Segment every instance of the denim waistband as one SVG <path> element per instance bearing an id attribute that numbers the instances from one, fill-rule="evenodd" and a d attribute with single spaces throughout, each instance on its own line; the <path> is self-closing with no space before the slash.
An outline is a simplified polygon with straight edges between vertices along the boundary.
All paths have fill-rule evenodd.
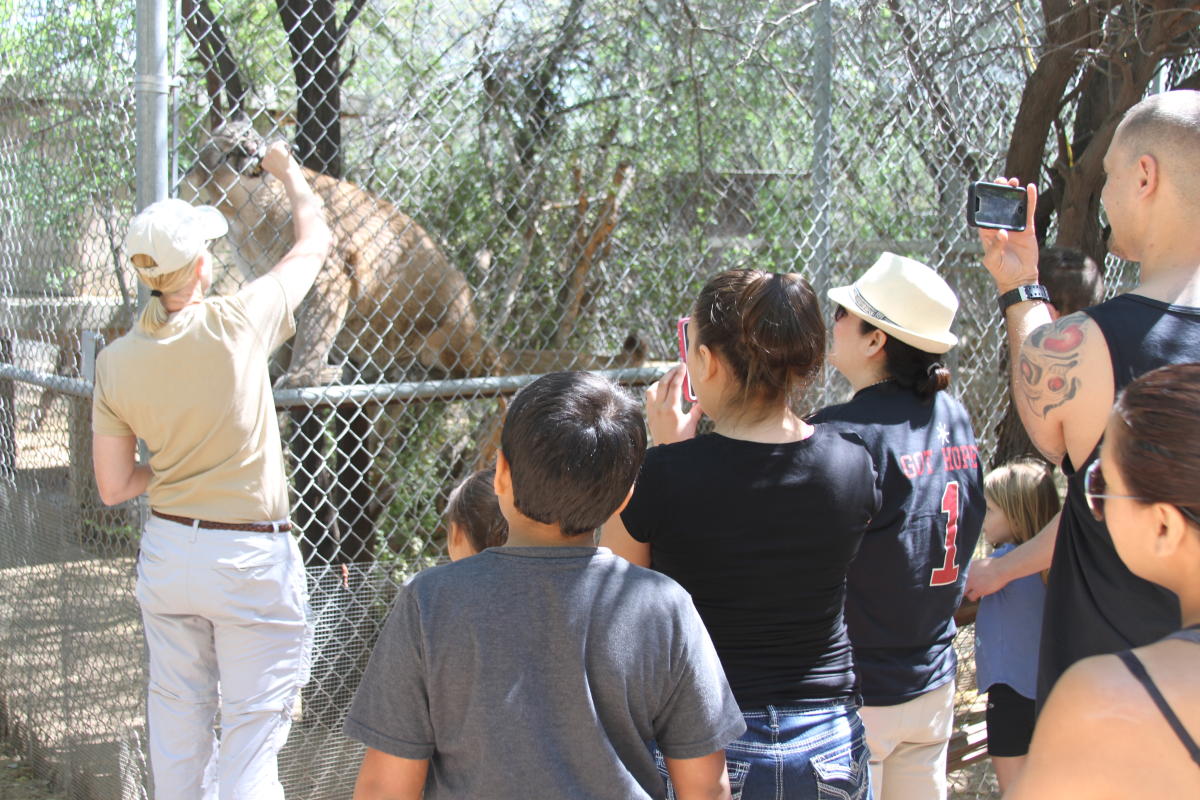
<path id="1" fill-rule="evenodd" d="M 853 708 L 857 709 L 862 707 L 862 700 L 860 695 L 855 695 L 851 697 L 808 700 L 777 704 L 769 704 L 765 706 L 740 709 L 744 717 L 763 718 L 773 719 L 782 716 L 819 712 L 836 709 Z"/>

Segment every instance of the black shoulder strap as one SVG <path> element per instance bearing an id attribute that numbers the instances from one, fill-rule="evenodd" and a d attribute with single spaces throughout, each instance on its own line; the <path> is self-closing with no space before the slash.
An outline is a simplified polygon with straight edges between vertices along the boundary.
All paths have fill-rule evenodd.
<path id="1" fill-rule="evenodd" d="M 1196 764 L 1200 767 L 1200 748 L 1188 733 L 1179 719 L 1148 674 L 1143 664 L 1132 651 L 1125 650 L 1116 654 L 1134 676 L 1144 687 L 1177 736 L 1183 744 Z"/>

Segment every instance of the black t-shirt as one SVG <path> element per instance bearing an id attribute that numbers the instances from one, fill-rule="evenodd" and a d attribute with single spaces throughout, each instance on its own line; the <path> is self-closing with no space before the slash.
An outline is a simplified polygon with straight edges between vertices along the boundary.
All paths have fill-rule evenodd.
<path id="1" fill-rule="evenodd" d="M 650 448 L 631 500 L 621 517 L 633 538 L 651 545 L 652 567 L 677 580 L 690 594 L 713 640 L 735 697 L 744 710 L 775 704 L 849 698 L 855 693 L 852 654 L 843 619 L 846 570 L 879 503 L 870 456 L 857 437 L 820 426 L 804 441 L 782 444 L 756 443 L 710 434 L 683 442 Z"/>
<path id="2" fill-rule="evenodd" d="M 874 458 L 882 502 L 865 535 L 858 555 L 849 571 L 846 618 L 865 704 L 875 706 L 896 705 L 954 679 L 956 669 L 954 613 L 961 600 L 969 562 L 980 534 L 985 508 L 981 468 L 974 434 L 966 409 L 944 391 L 925 401 L 890 381 L 863 388 L 847 403 L 822 409 L 813 421 L 859 434 Z"/>
<path id="3" fill-rule="evenodd" d="M 1068 479 L 1068 488 L 1048 582 L 1039 660 L 1038 702 L 1043 704 L 1055 682 L 1073 663 L 1088 656 L 1111 653 L 1152 643 L 1181 627 L 1178 599 L 1172 592 L 1132 574 L 1120 559 L 1106 526 L 1092 517 L 1083 494 L 1083 473 L 1098 455 L 1098 446 L 1081 465 L 1072 465 L 1068 456 L 1062 464 Z M 1174 306 L 1136 295 L 1123 295 L 1084 311 L 1095 321 L 1105 337 L 1112 362 L 1115 388 L 1118 392 L 1139 375 L 1166 364 L 1200 362 L 1200 308 Z"/>

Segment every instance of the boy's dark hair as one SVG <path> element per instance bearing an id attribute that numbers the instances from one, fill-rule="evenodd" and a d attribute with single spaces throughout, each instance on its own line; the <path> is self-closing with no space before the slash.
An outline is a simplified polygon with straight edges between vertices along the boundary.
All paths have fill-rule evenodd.
<path id="1" fill-rule="evenodd" d="M 511 471 L 515 508 L 523 515 L 542 524 L 558 524 L 567 537 L 594 531 L 618 509 L 635 481 L 645 453 L 647 436 L 639 405 L 624 390 L 599 375 L 578 371 L 546 374 L 519 392 L 508 409 L 501 435 L 501 449 Z"/>
<path id="2" fill-rule="evenodd" d="M 1048 288 L 1052 302 L 1060 315 L 1065 316 L 1102 302 L 1104 295 L 1103 269 L 1091 258 L 1076 250 L 1064 248 L 1047 247 L 1040 250 L 1038 268 L 1040 282 Z"/>
<path id="3" fill-rule="evenodd" d="M 497 547 L 505 544 L 508 536 L 507 522 L 501 512 L 494 488 L 495 469 L 475 471 L 456 487 L 449 496 L 446 512 L 448 521 L 462 528 L 476 553 L 491 547 Z"/>

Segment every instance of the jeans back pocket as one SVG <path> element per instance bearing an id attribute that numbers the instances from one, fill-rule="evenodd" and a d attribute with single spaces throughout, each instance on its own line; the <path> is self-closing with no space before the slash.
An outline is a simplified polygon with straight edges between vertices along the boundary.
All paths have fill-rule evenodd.
<path id="1" fill-rule="evenodd" d="M 856 741 L 848 742 L 845 746 L 814 755 L 811 761 L 813 768 L 819 800 L 869 800 L 870 794 L 869 751 L 859 736 Z"/>

